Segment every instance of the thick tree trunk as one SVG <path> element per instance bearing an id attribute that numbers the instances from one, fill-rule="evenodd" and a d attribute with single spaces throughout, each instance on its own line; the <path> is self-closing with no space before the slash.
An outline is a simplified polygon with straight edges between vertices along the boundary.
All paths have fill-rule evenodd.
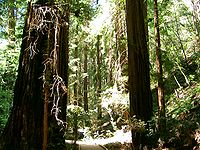
<path id="1" fill-rule="evenodd" d="M 157 92 L 158 110 L 159 115 L 158 128 L 161 135 L 162 136 L 165 132 L 166 125 L 165 114 L 165 109 L 164 92 L 163 77 L 162 64 L 161 55 L 162 55 L 161 51 L 160 36 L 159 27 L 158 10 L 157 5 L 158 7 L 157 0 L 154 0 L 154 30 L 155 34 L 156 50 L 156 61 L 157 73 L 158 83 Z"/>
<path id="2" fill-rule="evenodd" d="M 68 15 L 63 14 L 55 7 L 41 5 L 37 4 L 32 6 L 30 3 L 25 24 L 18 71 L 18 75 L 15 86 L 14 94 L 13 107 L 2 137 L 3 149 L 8 150 L 26 150 L 31 149 L 35 150 L 51 148 L 48 144 L 52 143 L 53 145 L 60 143 L 64 144 L 63 133 L 58 131 L 65 126 L 66 109 L 67 95 L 66 97 L 67 75 L 68 51 L 68 43 L 64 40 L 68 40 L 68 25 L 66 21 L 68 21 Z M 56 133 L 57 134 L 56 138 L 60 138 L 58 140 L 54 138 Z M 61 107 L 61 113 L 59 113 L 59 107 Z"/>
<path id="3" fill-rule="evenodd" d="M 127 27 L 128 49 L 128 63 L 129 79 L 130 101 L 130 113 L 131 117 L 135 115 L 136 115 L 136 118 L 146 121 L 150 119 L 152 114 L 152 99 L 150 87 L 149 59 L 147 47 L 146 32 L 145 33 L 144 12 L 144 1 L 142 0 L 128 0 L 126 1 L 127 13 Z M 140 146 L 144 146 L 146 141 L 145 140 L 144 136 L 140 133 L 134 133 L 132 130 L 132 140 L 134 148 L 135 149 L 139 149 Z"/>

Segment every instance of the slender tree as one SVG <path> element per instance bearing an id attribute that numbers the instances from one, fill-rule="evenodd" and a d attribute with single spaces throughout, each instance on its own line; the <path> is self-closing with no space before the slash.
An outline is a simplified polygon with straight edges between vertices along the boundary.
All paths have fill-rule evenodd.
<path id="1" fill-rule="evenodd" d="M 87 43 L 84 49 L 84 75 L 85 73 L 84 78 L 84 110 L 87 111 L 88 111 L 88 75 L 87 77 L 88 69 L 88 60 L 87 56 L 88 58 L 87 50 L 88 52 L 88 48 Z"/>
<path id="2" fill-rule="evenodd" d="M 75 72 L 75 76 L 74 91 L 74 105 L 78 105 L 79 104 L 78 99 L 78 85 L 79 87 L 78 82 L 79 82 L 78 75 L 78 40 L 77 38 L 75 43 L 76 45 L 74 53 L 75 65 L 76 69 Z M 78 23 L 76 26 L 76 33 L 78 36 Z"/>
<path id="3" fill-rule="evenodd" d="M 154 0 L 154 30 L 155 34 L 156 50 L 156 60 L 157 76 L 158 80 L 157 81 L 158 83 L 157 88 L 157 92 L 158 110 L 159 115 L 158 128 L 161 135 L 165 133 L 166 124 L 165 115 L 165 106 L 164 93 L 163 76 L 162 65 L 161 54 L 162 56 L 161 49 L 160 35 L 159 26 L 158 8 L 157 0 Z"/>
<path id="4" fill-rule="evenodd" d="M 97 78 L 96 76 L 97 82 L 97 91 L 96 89 L 97 95 L 97 100 L 98 114 L 98 118 L 99 120 L 102 116 L 101 103 L 100 97 L 101 91 L 101 57 L 100 42 L 100 35 L 97 35 L 97 44 L 96 42 L 97 50 L 97 68 L 96 70 L 97 74 L 96 72 Z"/>
<path id="5" fill-rule="evenodd" d="M 112 43 L 113 42 L 109 41 L 109 48 L 107 54 L 107 59 L 108 59 L 107 63 L 108 67 L 107 72 L 107 80 L 110 85 L 114 84 L 113 83 L 113 64 L 114 64 L 112 60 L 113 60 L 113 49 L 111 48 L 112 46 L 111 47 Z"/>
<path id="6" fill-rule="evenodd" d="M 147 47 L 147 43 L 145 30 L 144 11 L 144 1 L 142 0 L 128 0 L 126 1 L 127 15 L 127 27 L 128 49 L 128 64 L 129 80 L 130 102 L 130 113 L 131 117 L 136 116 L 136 118 L 146 121 L 150 119 L 152 114 L 152 99 L 150 87 L 149 63 L 149 57 Z M 132 131 L 132 140 L 134 149 L 139 149 L 140 147 L 145 145 L 145 137 L 141 133 Z"/>
<path id="7" fill-rule="evenodd" d="M 15 86 L 14 93 L 13 107 L 1 139 L 0 148 L 7 150 L 26 150 L 30 149 L 37 150 L 41 149 L 46 150 L 47 148 L 51 149 L 50 144 L 55 145 L 62 142 L 60 149 L 64 148 L 63 132 L 60 132 L 60 129 L 65 127 L 66 115 L 67 89 L 68 80 L 67 82 L 68 56 L 68 27 L 69 15 L 67 7 L 62 11 L 56 7 L 52 7 L 55 3 L 47 3 L 43 1 L 42 3 L 33 4 L 29 3 L 23 35 L 23 39 L 21 47 L 21 52 L 19 62 L 18 74 Z"/>
<path id="8" fill-rule="evenodd" d="M 14 49 L 15 43 L 15 28 L 16 24 L 15 9 L 16 9 L 15 4 L 15 0 L 9 0 L 8 3 L 8 39 L 9 45 L 11 49 Z"/>

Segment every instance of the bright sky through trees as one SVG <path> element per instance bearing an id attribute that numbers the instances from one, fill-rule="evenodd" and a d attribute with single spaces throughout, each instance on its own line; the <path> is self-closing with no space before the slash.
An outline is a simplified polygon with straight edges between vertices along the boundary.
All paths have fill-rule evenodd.
<path id="1" fill-rule="evenodd" d="M 191 0 L 183 0 L 186 5 L 187 6 L 191 9 L 189 10 L 192 10 L 192 5 Z"/>
<path id="2" fill-rule="evenodd" d="M 110 4 L 108 0 L 99 0 L 99 4 L 102 9 L 101 8 L 101 13 L 98 15 L 96 17 L 90 24 L 92 30 L 91 33 L 94 34 L 98 34 L 101 29 L 103 25 L 110 23 L 111 19 L 111 17 Z"/>

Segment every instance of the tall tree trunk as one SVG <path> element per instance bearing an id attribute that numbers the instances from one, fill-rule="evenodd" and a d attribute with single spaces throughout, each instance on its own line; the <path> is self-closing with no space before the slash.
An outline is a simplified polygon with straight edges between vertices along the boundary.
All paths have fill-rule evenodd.
<path id="1" fill-rule="evenodd" d="M 9 45 L 11 49 L 14 49 L 15 45 L 15 28 L 16 24 L 15 9 L 16 9 L 15 4 L 15 0 L 8 0 L 8 39 Z"/>
<path id="2" fill-rule="evenodd" d="M 84 80 L 84 110 L 87 111 L 88 111 L 88 88 L 87 90 L 88 86 L 88 70 L 87 72 L 88 68 L 88 65 L 87 67 L 88 59 L 87 57 L 88 53 L 87 55 L 88 48 L 87 43 L 84 50 L 84 75 L 85 73 L 84 77 L 85 75 Z"/>
<path id="3" fill-rule="evenodd" d="M 95 109 L 98 105 L 98 94 L 96 94 L 97 92 L 97 73 L 96 75 L 97 71 L 97 60 L 96 55 L 92 55 L 94 56 L 91 56 L 92 60 L 92 64 L 91 67 L 92 73 L 91 77 L 92 77 L 91 81 L 88 82 L 93 84 L 89 86 L 92 86 L 93 88 L 93 94 L 94 92 L 93 99 L 94 99 L 93 102 L 92 109 Z M 95 76 L 92 76 L 93 75 Z"/>
<path id="4" fill-rule="evenodd" d="M 77 91 L 78 95 L 78 106 L 82 107 L 83 105 L 83 100 L 82 102 L 83 98 L 83 94 L 82 96 L 83 92 L 82 91 L 84 87 L 81 85 L 83 85 L 82 76 L 81 78 L 82 72 L 82 58 L 81 54 L 82 55 L 80 50 L 79 55 L 80 63 L 78 65 L 79 70 L 78 71 L 78 75 L 77 73 L 78 77 L 77 75 L 78 84 L 78 88 L 77 86 L 78 90 L 77 88 L 78 92 Z M 84 56 L 84 53 L 83 54 Z"/>
<path id="5" fill-rule="evenodd" d="M 127 13 L 127 27 L 128 49 L 128 62 L 129 80 L 130 102 L 130 113 L 131 117 L 136 116 L 136 118 L 146 121 L 150 119 L 152 114 L 152 99 L 150 87 L 149 58 L 147 47 L 147 43 L 145 30 L 144 13 L 144 1 L 142 0 L 128 0 L 126 1 Z M 146 140 L 143 133 L 137 132 L 132 131 L 132 140 L 134 148 L 135 149 L 139 149 L 139 148 L 144 146 L 146 141 Z"/>
<path id="6" fill-rule="evenodd" d="M 75 76 L 74 91 L 74 105 L 78 105 L 78 79 L 79 81 L 78 76 L 78 40 L 77 38 L 75 43 L 76 45 L 74 54 L 75 64 L 75 68 L 76 68 L 75 72 Z M 76 33 L 78 36 L 78 23 L 76 26 Z"/>
<path id="7" fill-rule="evenodd" d="M 107 80 L 110 85 L 113 85 L 113 49 L 111 48 L 112 46 L 111 47 L 112 43 L 110 40 L 109 44 L 110 42 L 109 47 L 109 49 L 107 54 L 108 56 L 107 55 L 108 60 L 107 65 L 108 63 L 108 68 L 107 75 L 108 73 Z"/>
<path id="8" fill-rule="evenodd" d="M 119 79 L 121 75 L 127 72 L 126 68 L 125 68 L 127 64 L 128 63 L 126 57 L 127 59 L 127 50 L 125 42 L 123 41 L 125 38 L 125 34 L 126 34 L 124 29 L 126 25 L 125 22 L 125 16 L 123 12 L 124 10 L 125 5 L 123 1 L 121 1 L 117 0 L 115 4 L 116 6 L 116 13 L 114 17 L 115 21 L 115 28 L 116 48 L 117 54 L 116 61 L 117 71 L 117 76 Z M 120 84 L 122 83 L 117 83 Z"/>
<path id="9" fill-rule="evenodd" d="M 96 43 L 97 49 L 97 71 L 96 69 L 97 73 L 97 100 L 98 114 L 98 118 L 99 120 L 102 116 L 101 101 L 100 95 L 101 93 L 101 57 L 100 42 L 100 37 L 101 36 L 97 35 L 97 45 Z"/>
<path id="10" fill-rule="evenodd" d="M 121 76 L 122 72 L 121 67 L 122 69 L 121 63 L 121 59 L 120 55 L 121 56 L 120 52 L 121 48 L 121 32 L 120 34 L 121 30 L 120 32 L 121 28 L 120 13 L 120 2 L 116 1 L 115 4 L 116 10 L 115 10 L 116 12 L 114 20 L 115 18 L 115 47 L 116 45 L 115 49 L 116 53 L 115 64 L 115 69 L 114 73 L 115 83 L 119 84 L 121 83 L 118 83 L 119 79 Z"/>
<path id="11" fill-rule="evenodd" d="M 8 46 L 6 51 L 5 49 L 5 54 L 7 55 L 6 60 L 7 64 L 6 64 L 9 69 L 11 67 L 13 63 L 12 61 L 16 58 L 18 58 L 17 55 L 18 57 L 18 52 L 16 50 L 16 38 L 15 34 L 16 30 L 15 32 L 16 22 L 16 7 L 15 0 L 8 0 L 7 4 L 8 6 L 8 25 L 7 29 L 8 39 Z"/>
<path id="12" fill-rule="evenodd" d="M 13 107 L 1 139 L 3 149 L 8 150 L 26 150 L 31 149 L 35 150 L 51 148 L 49 144 L 55 145 L 60 143 L 60 149 L 64 148 L 63 132 L 60 132 L 60 128 L 64 128 L 66 117 L 67 87 L 68 81 L 67 83 L 68 43 L 68 10 L 63 13 L 57 8 L 40 4 L 34 5 L 29 4 L 24 30 L 19 62 L 18 75 L 15 86 L 14 93 Z M 60 106 L 61 108 L 61 114 L 60 111 Z"/>
<path id="13" fill-rule="evenodd" d="M 156 63 L 158 83 L 157 88 L 157 92 L 158 110 L 159 115 L 158 128 L 161 135 L 162 136 L 165 132 L 166 127 L 165 110 L 164 90 L 163 79 L 162 63 L 162 59 L 161 54 L 162 56 L 161 49 L 160 36 L 159 25 L 158 8 L 157 0 L 154 0 L 154 30 L 155 34 L 156 50 Z"/>

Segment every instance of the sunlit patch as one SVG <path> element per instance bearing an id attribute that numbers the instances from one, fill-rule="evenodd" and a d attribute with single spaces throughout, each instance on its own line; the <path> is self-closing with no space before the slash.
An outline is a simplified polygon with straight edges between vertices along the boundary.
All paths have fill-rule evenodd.
<path id="1" fill-rule="evenodd" d="M 92 137 L 88 137 L 81 140 L 79 140 L 75 143 L 79 144 L 94 145 L 105 145 L 111 143 L 119 143 L 123 144 L 125 143 L 129 143 L 133 142 L 130 140 L 132 140 L 131 131 L 125 132 L 124 133 L 124 128 L 120 129 L 122 130 L 116 130 L 118 131 L 114 132 L 114 136 L 110 138 L 99 138 L 93 139 Z M 67 143 L 73 143 L 73 141 L 71 140 L 66 140 Z"/>
<path id="2" fill-rule="evenodd" d="M 108 0 L 100 0 L 99 3 L 102 9 L 101 13 L 92 21 L 91 21 L 90 25 L 91 29 L 91 34 L 98 34 L 103 26 L 103 25 L 108 24 L 111 22 L 111 17 L 110 4 Z"/>

